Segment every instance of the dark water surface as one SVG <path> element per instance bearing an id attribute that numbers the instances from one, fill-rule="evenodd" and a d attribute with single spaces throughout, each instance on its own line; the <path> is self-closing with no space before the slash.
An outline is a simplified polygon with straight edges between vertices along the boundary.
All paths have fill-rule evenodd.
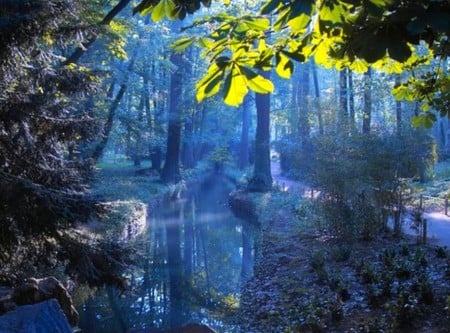
<path id="1" fill-rule="evenodd" d="M 234 186 L 221 175 L 209 178 L 194 190 L 188 190 L 180 197 L 169 202 L 149 213 L 145 238 L 136 249 L 136 255 L 139 259 L 135 268 L 127 276 L 129 287 L 122 295 L 112 287 L 106 287 L 91 297 L 80 310 L 80 327 L 85 333 L 123 332 L 132 327 L 144 328 L 153 327 L 175 327 L 190 322 L 205 323 L 214 328 L 219 332 L 234 332 L 238 330 L 233 321 L 233 315 L 239 304 L 239 294 L 242 281 L 250 275 L 252 270 L 251 255 L 252 242 L 248 225 L 232 215 L 228 205 L 228 195 Z"/>

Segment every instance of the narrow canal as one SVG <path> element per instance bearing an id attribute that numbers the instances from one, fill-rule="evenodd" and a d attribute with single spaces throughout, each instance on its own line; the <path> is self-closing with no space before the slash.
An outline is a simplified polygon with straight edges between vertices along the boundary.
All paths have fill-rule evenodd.
<path id="1" fill-rule="evenodd" d="M 222 175 L 209 177 L 194 189 L 188 189 L 148 214 L 146 237 L 136 249 L 134 268 L 127 276 L 128 288 L 124 291 L 119 291 L 111 287 L 106 287 L 91 296 L 80 310 L 80 328 L 86 333 L 126 332 L 129 328 L 173 328 L 188 323 L 204 323 L 220 332 L 238 332 L 235 316 L 239 306 L 240 289 L 243 281 L 252 274 L 252 251 L 253 243 L 249 226 L 244 222 L 233 215 L 228 204 L 228 196 L 234 185 Z"/>

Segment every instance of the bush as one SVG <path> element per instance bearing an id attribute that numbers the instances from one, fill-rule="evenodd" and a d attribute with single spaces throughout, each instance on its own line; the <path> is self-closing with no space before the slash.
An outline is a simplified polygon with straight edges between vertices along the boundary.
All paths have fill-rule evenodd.
<path id="1" fill-rule="evenodd" d="M 414 177 L 425 180 L 431 177 L 432 167 L 436 160 L 436 152 L 435 145 L 431 138 L 422 131 L 405 131 L 402 136 L 392 134 L 370 135 L 353 134 L 347 137 L 330 135 L 313 138 L 307 147 L 297 148 L 286 139 L 279 142 L 281 161 L 284 169 L 308 182 L 312 187 L 321 191 L 320 208 L 323 218 L 335 234 L 349 239 L 357 237 L 369 240 L 386 227 L 388 215 L 396 213 L 398 227 L 400 226 L 402 210 L 410 196 L 410 190 L 405 181 L 404 177 Z"/>

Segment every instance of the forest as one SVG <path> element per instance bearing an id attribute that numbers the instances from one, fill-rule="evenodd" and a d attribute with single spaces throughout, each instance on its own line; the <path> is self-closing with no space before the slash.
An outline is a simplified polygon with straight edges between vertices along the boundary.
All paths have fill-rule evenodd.
<path id="1" fill-rule="evenodd" d="M 0 0 L 0 333 L 65 332 L 102 333 L 229 333 L 310 333 L 449 332 L 450 322 L 450 101 L 450 1 L 443 0 Z"/>

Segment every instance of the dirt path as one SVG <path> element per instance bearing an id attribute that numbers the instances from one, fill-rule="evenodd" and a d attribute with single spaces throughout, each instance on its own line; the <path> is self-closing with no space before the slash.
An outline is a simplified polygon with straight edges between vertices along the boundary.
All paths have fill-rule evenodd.
<path id="1" fill-rule="evenodd" d="M 426 212 L 423 217 L 428 220 L 428 239 L 431 244 L 450 247 L 450 217 L 440 212 Z M 280 187 L 283 191 L 296 192 L 300 192 L 305 196 L 311 196 L 311 189 L 306 185 L 300 182 L 288 178 L 282 175 L 282 171 L 279 162 L 275 161 L 271 161 L 271 170 L 274 183 Z M 410 227 L 410 223 L 406 223 L 404 230 L 406 234 L 415 236 L 417 234 L 416 230 Z"/>
<path id="2" fill-rule="evenodd" d="M 301 192 L 305 195 L 310 189 L 308 186 L 298 181 L 293 180 L 286 177 L 282 175 L 282 171 L 279 162 L 275 161 L 271 161 L 271 170 L 273 181 L 276 185 L 280 187 L 283 191 L 296 192 Z"/>
<path id="3" fill-rule="evenodd" d="M 422 217 L 427 220 L 427 228 L 428 242 L 431 244 L 450 247 L 450 217 L 440 212 L 425 212 Z M 416 229 L 410 226 L 412 224 L 407 221 L 403 229 L 406 234 L 415 236 L 417 233 Z"/>

